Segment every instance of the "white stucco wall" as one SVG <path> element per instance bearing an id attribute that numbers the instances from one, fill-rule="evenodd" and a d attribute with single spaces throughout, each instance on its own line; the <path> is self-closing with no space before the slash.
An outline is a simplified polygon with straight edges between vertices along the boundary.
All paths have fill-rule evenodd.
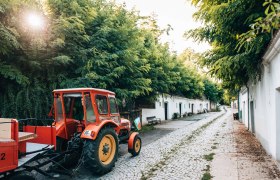
<path id="1" fill-rule="evenodd" d="M 192 112 L 191 108 L 193 103 L 193 113 L 196 114 L 203 111 L 203 109 L 208 109 L 208 111 L 210 107 L 210 103 L 209 100 L 205 100 L 191 99 L 186 98 L 177 96 L 173 96 L 165 94 L 163 95 L 159 95 L 156 102 L 155 103 L 155 109 L 151 109 L 143 108 L 142 111 L 142 122 L 143 124 L 147 124 L 147 120 L 145 119 L 148 117 L 155 116 L 158 118 L 162 118 L 160 119 L 165 120 L 165 104 L 166 102 L 168 107 L 167 110 L 167 119 L 172 119 L 173 114 L 175 113 L 179 113 L 179 107 L 181 103 L 181 115 L 182 117 L 184 113 L 188 113 Z"/>
<path id="2" fill-rule="evenodd" d="M 248 105 L 247 101 L 248 102 L 247 98 L 248 96 L 247 89 L 244 87 L 241 91 L 239 96 L 240 100 L 239 101 L 240 105 L 238 106 L 240 106 L 241 116 L 240 121 L 244 123 L 247 128 L 248 126 Z"/>
<path id="3" fill-rule="evenodd" d="M 278 32 L 278 39 L 273 40 L 275 41 L 268 49 L 264 57 L 264 66 L 262 74 L 261 81 L 253 82 L 249 82 L 249 103 L 252 102 L 254 103 L 253 109 L 254 113 L 254 123 L 252 123 L 251 107 L 249 110 L 250 128 L 249 126 L 250 131 L 255 130 L 255 134 L 267 152 L 273 156 L 276 160 L 280 161 L 280 70 L 280 51 L 274 50 L 280 47 L 280 35 Z M 248 123 L 247 91 L 241 91 L 239 95 L 240 99 L 240 110 L 242 110 L 242 122 L 248 127 Z M 245 111 L 243 105 L 245 101 Z M 245 114 L 246 117 L 244 117 L 244 110 Z M 251 125 L 254 124 L 254 127 Z"/>

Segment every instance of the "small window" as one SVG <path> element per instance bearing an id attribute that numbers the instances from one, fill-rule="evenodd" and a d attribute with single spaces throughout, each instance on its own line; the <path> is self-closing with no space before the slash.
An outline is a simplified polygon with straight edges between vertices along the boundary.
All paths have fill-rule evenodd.
<path id="1" fill-rule="evenodd" d="M 161 102 L 159 102 L 159 106 L 161 107 Z"/>
<path id="2" fill-rule="evenodd" d="M 83 120 L 84 114 L 84 112 L 82 102 L 82 94 L 80 93 L 72 93 L 74 94 L 69 93 L 65 93 L 64 95 L 63 93 L 63 98 L 65 109 L 66 118 L 73 118 L 77 120 Z"/>
<path id="3" fill-rule="evenodd" d="M 66 116 L 68 118 L 72 118 L 70 117 L 71 109 L 71 98 L 69 97 L 65 97 L 63 98 L 65 110 Z"/>
<path id="4" fill-rule="evenodd" d="M 74 104 L 73 105 L 73 118 L 77 120 L 84 120 L 84 113 L 82 101 L 82 97 L 73 97 Z"/>
<path id="5" fill-rule="evenodd" d="M 110 113 L 113 114 L 118 113 L 118 107 L 117 109 L 116 99 L 112 97 L 109 98 L 110 104 Z"/>
<path id="6" fill-rule="evenodd" d="M 107 97 L 102 95 L 96 95 L 96 102 L 98 109 L 99 114 L 108 114 L 108 108 Z"/>
<path id="7" fill-rule="evenodd" d="M 96 121 L 96 117 L 94 113 L 92 105 L 90 96 L 85 96 L 86 108 L 86 113 L 87 121 L 90 122 L 94 122 Z"/>
<path id="8" fill-rule="evenodd" d="M 190 102 L 189 104 L 189 109 L 190 107 Z"/>
<path id="9" fill-rule="evenodd" d="M 56 99 L 55 97 L 56 108 L 55 117 L 56 121 L 64 120 L 63 119 L 62 104 L 61 100 L 58 96 Z"/>

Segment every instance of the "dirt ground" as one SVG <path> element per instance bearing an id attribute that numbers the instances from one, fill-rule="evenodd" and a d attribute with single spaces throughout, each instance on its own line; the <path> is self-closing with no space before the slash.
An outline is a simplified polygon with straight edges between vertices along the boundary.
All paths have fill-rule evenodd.
<path id="1" fill-rule="evenodd" d="M 264 149 L 260 143 L 251 132 L 248 131 L 244 125 L 237 121 L 234 121 L 234 135 L 236 143 L 236 147 L 238 159 L 238 169 L 240 169 L 240 174 L 244 172 L 243 176 L 247 172 L 251 172 L 251 170 L 256 170 L 256 174 L 261 173 L 262 175 L 258 177 L 264 176 L 270 179 L 280 179 L 280 173 L 279 169 L 275 163 L 270 156 L 266 153 Z M 242 171 L 243 168 L 246 172 Z"/>

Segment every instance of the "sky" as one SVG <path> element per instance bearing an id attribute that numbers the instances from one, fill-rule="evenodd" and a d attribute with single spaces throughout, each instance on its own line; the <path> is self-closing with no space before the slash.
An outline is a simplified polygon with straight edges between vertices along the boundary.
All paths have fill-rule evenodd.
<path id="1" fill-rule="evenodd" d="M 173 29 L 169 34 L 169 36 L 165 35 L 161 37 L 162 42 L 168 42 L 172 51 L 176 51 L 178 55 L 183 52 L 187 48 L 191 48 L 198 52 L 203 52 L 209 49 L 210 45 L 206 43 L 196 43 L 191 39 L 187 39 L 183 36 L 185 31 L 201 26 L 201 23 L 195 22 L 191 15 L 196 11 L 195 7 L 191 6 L 189 0 L 116 0 L 117 3 L 121 3 L 125 2 L 128 9 L 134 8 L 139 11 L 141 15 L 145 16 L 155 14 L 157 15 L 157 19 L 158 25 L 163 29 L 167 27 L 169 23 Z"/>

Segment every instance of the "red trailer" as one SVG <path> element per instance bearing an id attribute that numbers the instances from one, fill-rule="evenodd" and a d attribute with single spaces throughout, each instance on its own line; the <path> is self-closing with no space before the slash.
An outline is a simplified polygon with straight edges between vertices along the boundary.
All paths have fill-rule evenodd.
<path id="1" fill-rule="evenodd" d="M 0 178 L 5 176 L 12 177 L 16 179 L 16 177 L 28 177 L 28 172 L 38 169 L 45 164 L 36 164 L 36 166 L 30 166 L 31 162 L 35 161 L 39 158 L 41 158 L 48 153 L 52 152 L 53 154 L 56 144 L 56 131 L 55 126 L 37 126 L 25 125 L 27 121 L 30 121 L 30 119 L 24 119 L 19 121 L 14 119 L 4 118 L 0 118 Z M 19 122 L 23 124 L 21 127 L 23 131 L 19 131 Z"/>

